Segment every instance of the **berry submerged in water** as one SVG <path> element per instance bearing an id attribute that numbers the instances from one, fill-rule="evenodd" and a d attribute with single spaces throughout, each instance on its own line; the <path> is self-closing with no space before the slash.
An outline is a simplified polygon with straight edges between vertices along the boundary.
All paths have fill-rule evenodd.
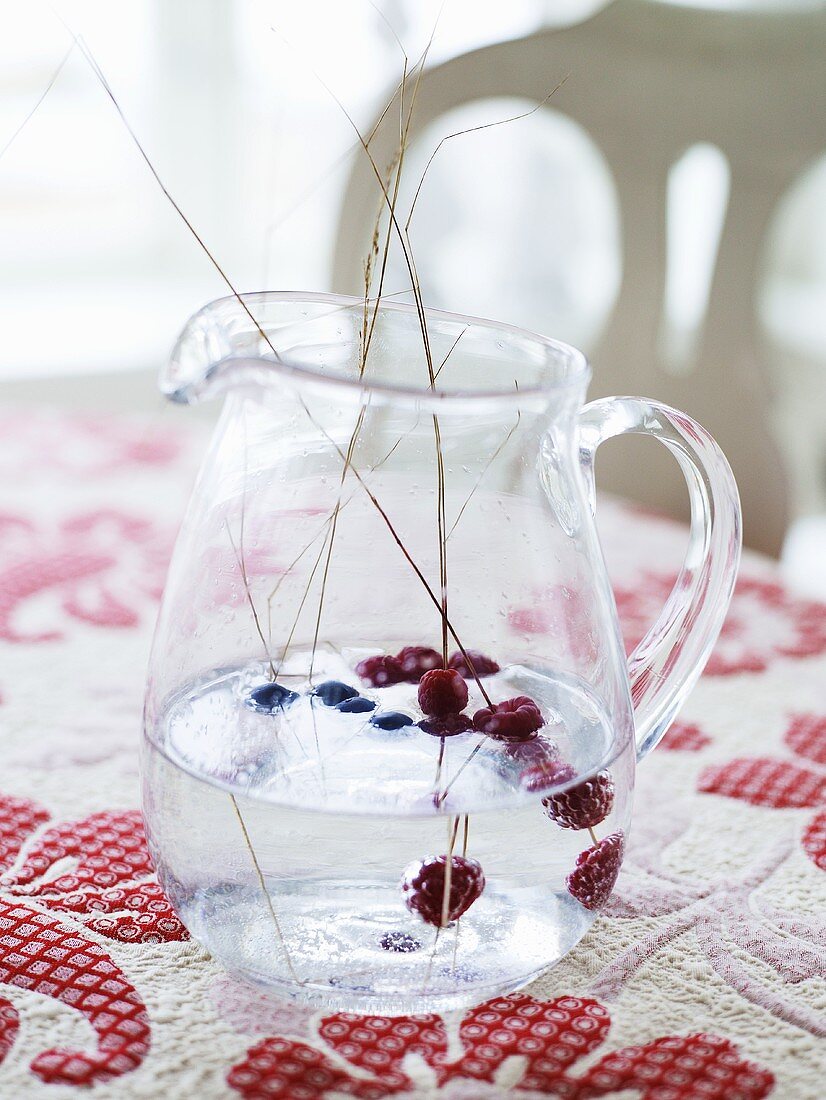
<path id="1" fill-rule="evenodd" d="M 446 919 L 443 924 L 444 898 L 448 856 L 443 855 L 430 857 L 409 864 L 402 875 L 401 888 L 407 908 L 421 917 L 426 923 L 439 927 L 459 919 L 481 895 L 485 886 L 485 878 L 481 865 L 475 860 L 466 857 L 454 856 L 450 859 L 450 883 Z"/>
<path id="2" fill-rule="evenodd" d="M 275 682 L 269 682 L 252 689 L 245 700 L 246 706 L 261 713 L 272 714 L 287 707 L 298 698 L 297 693 Z"/>
<path id="3" fill-rule="evenodd" d="M 377 728 L 387 731 L 394 731 L 414 725 L 413 719 L 407 715 L 400 712 L 382 712 L 375 715 L 370 719 L 370 723 Z"/>
<path id="4" fill-rule="evenodd" d="M 575 870 L 567 876 L 566 883 L 569 892 L 586 908 L 593 911 L 602 908 L 608 899 L 615 885 L 622 861 L 624 846 L 624 833 L 616 832 L 606 837 L 597 844 L 580 852 L 577 858 Z"/>
<path id="5" fill-rule="evenodd" d="M 474 714 L 473 725 L 476 730 L 493 738 L 508 742 L 522 742 L 534 739 L 539 729 L 545 724 L 540 711 L 535 702 L 526 696 L 519 696 L 479 710 Z"/>
<path id="6" fill-rule="evenodd" d="M 417 684 L 426 672 L 443 667 L 442 655 L 432 648 L 420 646 L 408 646 L 399 651 L 396 657 L 404 673 L 406 681 Z"/>
<path id="7" fill-rule="evenodd" d="M 468 703 L 468 688 L 460 674 L 454 670 L 437 669 L 426 672 L 419 683 L 418 698 L 419 704 L 423 712 L 430 717 L 439 718 L 460 713 Z"/>
<path id="8" fill-rule="evenodd" d="M 466 679 L 474 679 L 492 675 L 500 671 L 500 666 L 496 661 L 475 650 L 466 650 L 464 654 L 460 651 L 453 653 L 448 661 L 448 667 L 457 671 Z"/>
<path id="9" fill-rule="evenodd" d="M 313 696 L 318 697 L 326 706 L 335 706 L 347 699 L 353 698 L 359 695 L 358 690 L 340 681 L 330 680 L 317 685 L 312 692 Z"/>
<path id="10" fill-rule="evenodd" d="M 357 696 L 345 699 L 336 705 L 335 709 L 343 713 L 365 713 L 374 710 L 377 704 L 374 701 L 359 695 L 355 695 Z"/>
<path id="11" fill-rule="evenodd" d="M 539 735 L 534 741 L 508 744 L 505 750 L 507 754 L 518 762 L 523 769 L 519 775 L 519 784 L 525 790 L 534 792 L 569 781 L 575 777 L 576 773 L 572 767 L 559 758 L 557 747 Z"/>
<path id="12" fill-rule="evenodd" d="M 611 811 L 614 801 L 614 784 L 609 772 L 603 771 L 565 791 L 542 800 L 548 817 L 561 827 L 568 829 L 580 829 L 591 828 L 604 820 Z M 569 768 L 570 775 L 561 777 L 557 781 L 565 781 L 565 778 L 573 778 L 574 770 Z"/>
<path id="13" fill-rule="evenodd" d="M 380 941 L 381 946 L 384 950 L 400 953 L 411 953 L 421 949 L 421 942 L 408 934 L 398 931 L 392 931 L 385 934 Z"/>
<path id="14" fill-rule="evenodd" d="M 364 659 L 356 665 L 356 673 L 374 687 L 385 687 L 405 681 L 405 674 L 399 661 L 395 657 L 388 655 L 377 655 Z"/>

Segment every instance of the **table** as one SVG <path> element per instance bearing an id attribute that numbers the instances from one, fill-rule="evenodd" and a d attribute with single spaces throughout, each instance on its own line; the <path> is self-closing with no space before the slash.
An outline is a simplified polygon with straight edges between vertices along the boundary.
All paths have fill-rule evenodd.
<path id="1" fill-rule="evenodd" d="M 153 879 L 140 823 L 137 746 L 145 663 L 165 565 L 205 436 L 172 409 L 157 419 L 70 415 L 45 409 L 4 415 L 0 427 L 0 745 L 0 1097 L 69 1099 L 89 1086 L 105 1097 L 289 1098 L 419 1096 L 462 1098 L 639 1096 L 651 1100 L 822 1097 L 826 876 L 826 607 L 788 594 L 767 561 L 748 555 L 721 640 L 678 722 L 640 770 L 634 829 L 616 894 L 587 937 L 556 969 L 521 993 L 445 1018 L 384 1019 L 321 1013 L 278 1003 L 231 980 L 191 941 Z M 638 639 L 665 596 L 686 535 L 680 527 L 627 505 L 606 502 L 600 518 L 626 639 Z"/>

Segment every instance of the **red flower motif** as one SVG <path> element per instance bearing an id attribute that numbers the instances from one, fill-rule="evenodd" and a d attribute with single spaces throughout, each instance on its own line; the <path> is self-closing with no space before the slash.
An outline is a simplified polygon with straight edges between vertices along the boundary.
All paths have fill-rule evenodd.
<path id="1" fill-rule="evenodd" d="M 729 612 L 716 646 L 704 670 L 704 675 L 713 677 L 763 671 L 777 658 L 801 658 L 826 653 L 826 604 L 792 597 L 780 584 L 762 578 L 741 575 L 736 586 Z M 614 593 L 623 636 L 629 653 L 637 645 L 660 612 L 676 580 L 675 575 L 647 572 L 632 586 L 615 585 Z"/>
<path id="2" fill-rule="evenodd" d="M 802 844 L 805 853 L 815 864 L 820 869 L 826 871 L 826 812 L 817 815 L 810 823 L 803 835 Z"/>
<path id="3" fill-rule="evenodd" d="M 786 760 L 771 758 L 740 758 L 707 768 L 699 775 L 698 791 L 720 795 L 759 806 L 781 809 L 815 808 L 826 802 L 826 717 L 810 714 L 797 714 L 792 717 L 784 736 L 787 746 L 797 755 L 810 761 L 812 766 L 806 766 Z M 819 868 L 826 870 L 826 814 L 819 814 L 808 826 L 803 837 L 803 850 Z"/>
<path id="4" fill-rule="evenodd" d="M 131 418 L 127 416 L 64 414 L 45 409 L 36 409 L 22 417 L 17 413 L 3 416 L 0 422 L 0 476 L 18 483 L 28 479 L 43 479 L 44 473 L 52 479 L 75 482 L 92 477 L 108 477 L 124 469 L 137 470 L 144 468 L 155 469 L 172 465 L 182 452 L 182 444 L 188 437 L 178 425 L 174 433 L 162 425 L 150 426 L 144 418 Z"/>
<path id="5" fill-rule="evenodd" d="M 65 635 L 60 625 L 60 615 L 98 627 L 125 628 L 137 626 L 142 612 L 159 598 L 163 586 L 171 539 L 157 531 L 150 521 L 113 509 L 101 509 L 68 518 L 55 526 L 37 525 L 21 516 L 0 516 L 0 543 L 3 565 L 0 571 L 0 639 L 10 642 L 46 642 L 60 639 Z"/>
<path id="6" fill-rule="evenodd" d="M 669 1100 L 691 1100 L 700 1095 L 711 1100 L 726 1100 L 735 1095 L 744 1100 L 757 1100 L 769 1094 L 775 1082 L 771 1073 L 739 1057 L 736 1047 L 727 1039 L 705 1035 L 671 1036 L 609 1053 L 580 1076 L 572 1076 L 569 1069 L 604 1043 L 611 1025 L 608 1011 L 596 1000 L 568 996 L 544 1003 L 524 994 L 513 994 L 468 1010 L 458 1031 L 462 1052 L 457 1060 L 449 1061 L 446 1024 L 436 1014 L 393 1018 L 340 1013 L 320 1019 L 318 1039 L 334 1054 L 361 1074 L 356 1077 L 330 1059 L 324 1049 L 281 1038 L 268 1038 L 252 1047 L 243 1061 L 231 1069 L 226 1080 L 246 1100 L 318 1100 L 339 1094 L 375 1100 L 430 1084 L 440 1087 L 452 1081 L 476 1082 L 476 1087 L 497 1085 L 497 1095 L 548 1094 L 574 1100 L 606 1096 L 623 1089 L 636 1089 L 642 1100 L 668 1095 Z M 515 1055 L 523 1060 L 524 1070 L 511 1090 L 503 1087 L 497 1076 L 505 1061 Z M 410 1053 L 418 1055 L 430 1071 L 431 1082 L 414 1082 L 402 1064 Z"/>
<path id="7" fill-rule="evenodd" d="M 108 938 L 126 942 L 164 942 L 185 940 L 189 936 L 151 875 L 152 869 L 139 811 L 99 812 L 79 821 L 61 823 L 38 835 L 17 868 L 12 867 L 29 837 L 50 818 L 47 811 L 33 802 L 0 794 L 0 873 L 0 889 L 11 896 L 32 898 L 52 910 L 72 914 L 88 928 Z M 53 869 L 71 861 L 71 869 L 55 876 Z"/>
<path id="8" fill-rule="evenodd" d="M 0 900 L 0 930 L 4 950 L 0 959 L 0 982 L 51 997 L 82 1013 L 97 1034 L 99 1048 L 95 1053 L 59 1048 L 43 1052 L 31 1064 L 32 1071 L 46 1083 L 85 1085 L 119 1076 L 136 1068 L 143 1059 L 150 1046 L 150 1027 L 145 1007 L 137 992 L 101 946 L 76 934 L 51 916 L 24 906 Z M 17 1013 L 8 1001 L 0 998 L 0 1061 L 13 1044 L 17 1029 Z"/>
<path id="9" fill-rule="evenodd" d="M 712 743 L 712 739 L 707 735 L 695 724 L 675 721 L 666 733 L 658 747 L 660 750 L 673 751 L 699 752 Z"/>
<path id="10" fill-rule="evenodd" d="M 80 925 L 108 938 L 126 942 L 160 942 L 189 938 L 156 882 L 149 879 L 151 864 L 138 811 L 95 813 L 80 821 L 59 824 L 34 835 L 49 819 L 48 811 L 31 801 L 0 794 L 0 889 L 7 897 L 0 897 L 0 982 L 47 996 L 81 1012 L 99 1037 L 96 1053 L 58 1048 L 39 1054 L 30 1069 L 45 1082 L 85 1086 L 129 1072 L 139 1066 L 150 1046 L 150 1027 L 145 1007 L 133 986 L 101 947 L 39 907 L 70 915 Z M 9 1001 L 0 998 L 0 1063 L 11 1048 L 18 1030 L 18 1014 Z"/>
<path id="11" fill-rule="evenodd" d="M 826 778 L 814 772 L 785 761 L 766 758 L 739 758 L 705 769 L 698 779 L 698 790 L 740 800 L 754 805 L 780 809 L 813 807 L 819 805 L 826 792 Z"/>

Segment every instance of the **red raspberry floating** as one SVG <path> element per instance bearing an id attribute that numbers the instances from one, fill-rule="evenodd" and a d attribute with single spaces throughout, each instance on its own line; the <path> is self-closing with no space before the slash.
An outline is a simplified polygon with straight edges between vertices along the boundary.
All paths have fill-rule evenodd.
<path id="1" fill-rule="evenodd" d="M 419 727 L 425 732 L 433 736 L 448 737 L 466 732 L 472 728 L 471 718 L 462 713 L 443 717 L 425 719 L 419 723 Z"/>
<path id="2" fill-rule="evenodd" d="M 405 674 L 399 661 L 395 657 L 387 655 L 378 655 L 362 660 L 356 667 L 356 671 L 359 676 L 375 687 L 383 687 L 402 682 L 405 678 Z"/>
<path id="3" fill-rule="evenodd" d="M 408 909 L 417 914 L 427 923 L 441 928 L 447 863 L 447 856 L 442 855 L 413 862 L 404 871 L 401 882 L 401 887 Z M 475 860 L 454 855 L 450 862 L 451 868 L 447 923 L 459 919 L 481 895 L 485 886 L 485 878 L 481 865 Z"/>
<path id="4" fill-rule="evenodd" d="M 611 811 L 614 801 L 614 784 L 608 772 L 603 771 L 562 793 L 551 796 L 542 800 L 548 817 L 561 827 L 568 829 L 580 829 L 591 828 L 604 820 Z M 556 780 L 563 783 L 566 778 L 573 778 L 574 770 L 569 768 L 570 776 Z"/>
<path id="5" fill-rule="evenodd" d="M 421 646 L 409 646 L 403 648 L 396 656 L 396 660 L 400 663 L 406 680 L 412 683 L 418 683 L 426 672 L 443 668 L 443 662 L 442 655 L 434 649 Z"/>
<path id="6" fill-rule="evenodd" d="M 496 661 L 475 650 L 465 650 L 466 655 L 459 651 L 452 654 L 448 663 L 449 667 L 457 671 L 466 679 L 488 676 L 500 671 L 500 666 Z"/>
<path id="7" fill-rule="evenodd" d="M 622 861 L 624 846 L 624 834 L 620 831 L 607 836 L 597 844 L 580 852 L 577 858 L 575 870 L 567 876 L 566 883 L 569 892 L 586 908 L 593 911 L 601 908 L 609 898 L 617 879 Z"/>
<path id="8" fill-rule="evenodd" d="M 419 683 L 418 697 L 419 705 L 424 713 L 431 717 L 439 718 L 460 713 L 468 702 L 468 688 L 460 674 L 454 670 L 436 669 L 426 672 Z"/>
<path id="9" fill-rule="evenodd" d="M 540 711 L 534 701 L 524 695 L 478 710 L 473 717 L 473 725 L 477 731 L 506 742 L 524 742 L 536 738 L 536 732 L 545 724 Z"/>

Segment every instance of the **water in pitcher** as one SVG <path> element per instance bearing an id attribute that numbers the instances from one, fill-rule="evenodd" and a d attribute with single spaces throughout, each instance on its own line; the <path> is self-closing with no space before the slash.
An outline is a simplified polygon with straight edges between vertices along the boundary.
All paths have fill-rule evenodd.
<path id="1" fill-rule="evenodd" d="M 545 724 L 532 741 L 509 744 L 470 729 L 444 736 L 423 720 L 415 683 L 365 687 L 354 672 L 364 652 L 320 650 L 315 655 L 295 650 L 274 682 L 267 664 L 218 670 L 172 697 L 145 746 L 144 777 L 149 839 L 161 882 L 187 926 L 229 970 L 293 996 L 330 1007 L 361 1007 L 383 1012 L 442 1009 L 512 989 L 529 980 L 572 948 L 596 914 L 568 880 L 584 849 L 626 828 L 630 797 L 620 793 L 596 833 L 556 824 L 542 800 L 569 776 L 594 776 L 616 756 L 610 724 L 598 699 L 583 682 L 553 671 L 511 665 L 468 685 L 468 714 L 486 705 L 483 690 L 495 699 L 527 696 L 538 704 Z M 427 890 L 417 895 L 423 865 L 438 856 L 449 856 L 456 867 L 453 888 L 470 890 L 471 904 L 457 916 L 428 908 Z M 443 879 L 437 897 L 453 905 L 453 892 Z M 473 881 L 458 881 L 469 867 Z"/>

